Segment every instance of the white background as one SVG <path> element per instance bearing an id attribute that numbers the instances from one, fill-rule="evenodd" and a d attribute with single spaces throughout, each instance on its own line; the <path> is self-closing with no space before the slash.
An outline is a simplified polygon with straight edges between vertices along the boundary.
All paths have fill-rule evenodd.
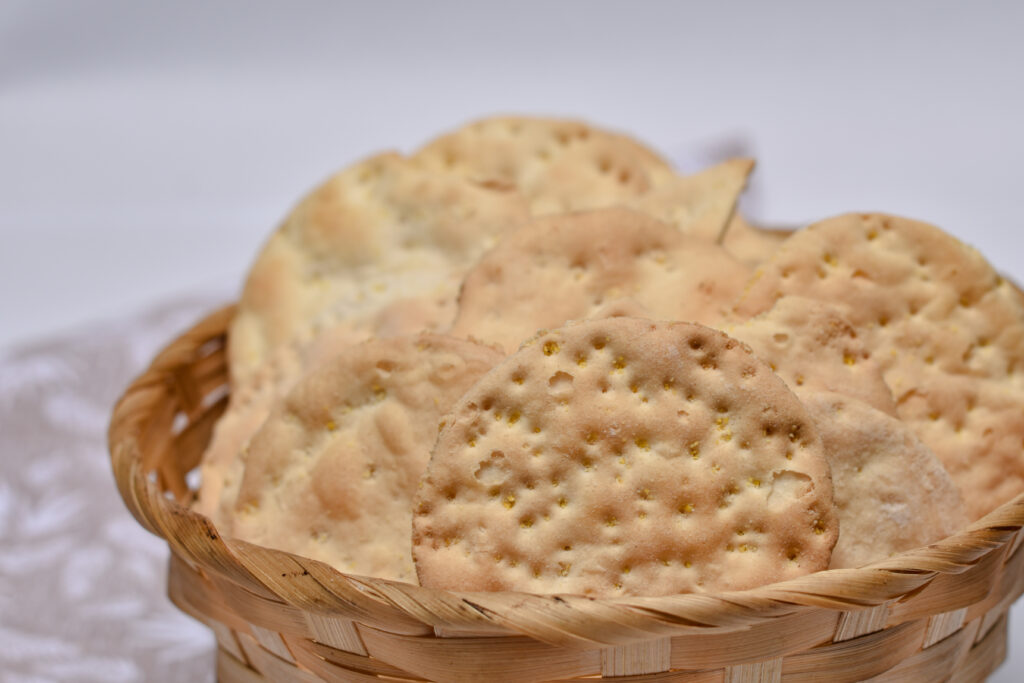
<path id="1" fill-rule="evenodd" d="M 1003 272 L 1024 280 L 1021 227 L 1024 96 L 1024 3 L 880 2 L 847 3 L 793 2 L 612 3 L 604 2 L 427 3 L 223 2 L 198 3 L 60 2 L 5 0 L 0 5 L 0 349 L 90 321 L 140 312 L 162 300 L 201 290 L 230 298 L 260 243 L 302 192 L 339 167 L 387 146 L 409 151 L 435 134 L 473 117 L 502 111 L 570 115 L 634 133 L 689 169 L 732 152 L 753 153 L 759 162 L 745 208 L 756 220 L 792 225 L 846 210 L 880 209 L 930 220 L 982 249 Z M 996 680 L 1014 680 L 1024 669 L 1006 665 Z M 1024 633 L 1017 629 L 1013 654 L 1024 660 Z"/>
<path id="2" fill-rule="evenodd" d="M 87 320 L 135 311 L 174 293 L 212 287 L 229 297 L 261 241 L 300 194 L 337 168 L 386 146 L 407 150 L 473 116 L 506 111 L 573 115 L 632 132 L 688 167 L 735 150 L 750 152 L 760 160 L 747 208 L 757 219 L 793 224 L 852 209 L 883 209 L 933 221 L 981 248 L 1005 273 L 1024 274 L 1020 253 L 1024 88 L 1024 3 L 878 2 L 664 3 L 550 2 L 200 3 L 0 1 L 0 347 Z"/>

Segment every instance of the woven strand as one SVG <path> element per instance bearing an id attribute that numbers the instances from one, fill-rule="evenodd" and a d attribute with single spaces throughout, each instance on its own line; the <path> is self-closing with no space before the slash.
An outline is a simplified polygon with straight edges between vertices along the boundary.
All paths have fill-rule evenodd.
<path id="1" fill-rule="evenodd" d="M 226 404 L 225 331 L 235 309 L 227 308 L 213 314 L 170 344 L 128 389 L 114 411 L 109 433 L 112 464 L 119 491 L 133 515 L 145 528 L 167 540 L 172 552 L 169 592 L 176 605 L 214 628 L 219 644 L 218 673 L 225 680 L 380 680 L 380 676 L 409 680 L 467 680 L 484 675 L 493 680 L 548 680 L 598 676 L 626 680 L 853 680 L 879 675 L 883 681 L 930 672 L 960 680 L 979 680 L 1005 656 L 1005 612 L 1024 588 L 1024 552 L 1020 552 L 1024 512 L 1022 495 L 952 537 L 862 568 L 826 571 L 742 592 L 607 600 L 514 593 L 457 593 L 342 573 L 316 561 L 222 537 L 211 521 L 187 508 L 194 496 L 185 483 Z"/>

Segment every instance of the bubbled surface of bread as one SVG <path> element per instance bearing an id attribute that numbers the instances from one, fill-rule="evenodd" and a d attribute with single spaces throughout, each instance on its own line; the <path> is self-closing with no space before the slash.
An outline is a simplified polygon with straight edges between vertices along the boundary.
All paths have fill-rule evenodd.
<path id="1" fill-rule="evenodd" d="M 526 198 L 532 214 L 539 215 L 605 207 L 648 193 L 660 178 L 673 175 L 670 166 L 656 152 L 630 137 L 573 120 L 533 117 L 512 116 L 489 118 L 474 122 L 431 141 L 412 156 L 413 161 L 435 173 L 456 175 L 478 184 L 494 187 L 514 189 Z"/>
<path id="2" fill-rule="evenodd" d="M 231 533 L 234 515 L 233 511 L 241 482 L 241 455 L 248 447 L 249 441 L 269 416 L 275 404 L 283 399 L 304 374 L 315 370 L 345 349 L 373 337 L 389 338 L 450 326 L 455 304 L 453 297 L 437 297 L 411 297 L 397 300 L 379 310 L 341 319 L 323 329 L 316 327 L 313 338 L 301 343 L 294 341 L 277 347 L 260 367 L 233 385 L 228 408 L 215 426 L 211 441 L 204 454 L 201 466 L 202 475 L 197 509 L 212 519 L 223 533 Z"/>
<path id="3" fill-rule="evenodd" d="M 481 379 L 447 415 L 416 502 L 413 530 L 414 558 L 422 585 L 461 590 L 515 590 L 596 595 L 651 595 L 746 588 L 826 568 L 839 529 L 832 510 L 831 483 L 820 440 L 803 406 L 778 378 L 741 343 L 704 326 L 626 318 L 613 318 L 574 324 L 539 335 Z"/>
<path id="4" fill-rule="evenodd" d="M 399 299 L 430 294 L 454 299 L 459 281 L 451 276 L 470 264 L 502 234 L 528 218 L 527 206 L 517 193 L 486 188 L 450 174 L 432 174 L 396 154 L 382 154 L 358 163 L 328 179 L 299 203 L 265 245 L 249 273 L 229 339 L 232 379 L 236 384 L 267 360 L 273 350 L 288 343 L 308 341 L 316 331 L 341 319 L 369 315 Z"/>
<path id="5" fill-rule="evenodd" d="M 740 324 L 729 325 L 725 328 L 733 336 L 750 345 L 755 354 L 770 366 L 798 396 L 820 391 L 835 392 L 858 399 L 887 414 L 896 415 L 896 403 L 879 367 L 865 347 L 856 328 L 847 320 L 843 308 L 826 302 L 797 296 L 786 296 L 776 301 L 771 309 Z"/>
<path id="6" fill-rule="evenodd" d="M 777 299 L 794 294 L 824 300 L 844 307 L 844 315 L 858 329 L 867 352 L 879 366 L 897 401 L 899 417 L 913 428 L 947 468 L 964 495 L 971 519 L 976 519 L 1024 490 L 1024 421 L 1020 417 L 1024 396 L 1024 308 L 1017 290 L 997 274 L 978 252 L 928 223 L 881 214 L 849 214 L 822 221 L 793 234 L 755 274 L 736 310 L 741 315 L 753 315 L 769 309 Z"/>
<path id="7" fill-rule="evenodd" d="M 438 335 L 421 335 L 372 340 L 349 348 L 304 378 L 288 395 L 253 438 L 244 459 L 243 478 L 235 509 L 234 531 L 238 538 L 329 562 L 341 571 L 410 581 L 414 580 L 409 541 L 412 496 L 428 459 L 440 415 L 502 356 L 496 350 L 470 342 Z"/>
<path id="8" fill-rule="evenodd" d="M 718 324 L 751 272 L 720 247 L 682 234 L 677 228 L 638 212 L 622 209 L 605 209 L 536 219 L 505 238 L 470 270 L 463 285 L 452 333 L 496 343 L 511 352 L 539 329 L 558 327 L 568 321 L 592 318 L 624 299 L 643 310 L 648 318 Z"/>

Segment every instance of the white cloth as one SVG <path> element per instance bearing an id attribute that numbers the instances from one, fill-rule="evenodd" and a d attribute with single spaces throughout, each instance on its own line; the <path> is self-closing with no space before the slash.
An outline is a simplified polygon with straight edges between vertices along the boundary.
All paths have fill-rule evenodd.
<path id="1" fill-rule="evenodd" d="M 214 297 L 196 297 L 155 308 L 144 315 L 82 329 L 76 333 L 11 350 L 0 357 L 0 645 L 0 682 L 59 681 L 127 683 L 137 681 L 213 681 L 215 639 L 206 627 L 177 610 L 166 597 L 167 545 L 143 529 L 131 516 L 116 491 L 104 440 L 112 406 L 133 376 L 138 375 L 158 349 L 216 305 Z"/>

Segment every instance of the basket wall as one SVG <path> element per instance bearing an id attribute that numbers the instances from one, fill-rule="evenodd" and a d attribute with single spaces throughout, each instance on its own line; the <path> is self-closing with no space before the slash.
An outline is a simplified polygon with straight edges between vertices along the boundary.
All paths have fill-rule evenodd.
<path id="1" fill-rule="evenodd" d="M 950 539 L 859 569 L 833 570 L 743 592 L 608 600 L 509 593 L 453 593 L 371 578 L 345 575 L 319 562 L 221 537 L 209 520 L 187 509 L 193 496 L 185 477 L 197 465 L 215 422 L 226 406 L 225 332 L 234 309 L 215 313 L 171 344 L 129 388 L 115 410 L 109 434 L 113 468 L 121 496 L 142 526 L 166 539 L 171 549 L 169 594 L 181 609 L 207 624 L 218 637 L 218 678 L 228 681 L 298 680 L 302 681 L 461 680 L 526 681 L 614 678 L 621 681 L 736 682 L 740 681 L 983 680 L 1005 658 L 1007 610 L 1024 588 L 1024 552 L 1019 551 L 1024 523 L 1024 496 L 1018 497 Z"/>

